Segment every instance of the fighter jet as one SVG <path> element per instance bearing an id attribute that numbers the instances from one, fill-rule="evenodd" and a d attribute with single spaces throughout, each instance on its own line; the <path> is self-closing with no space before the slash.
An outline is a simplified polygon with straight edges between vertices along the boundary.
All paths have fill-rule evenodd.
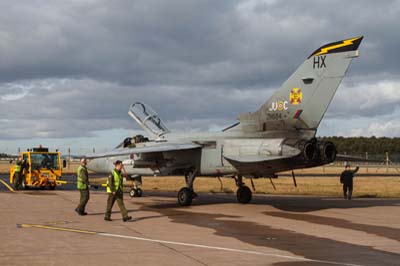
<path id="1" fill-rule="evenodd" d="M 193 186 L 196 176 L 209 176 L 216 177 L 229 176 L 234 177 L 237 187 L 237 198 L 240 203 L 249 203 L 253 194 L 242 178 L 275 178 L 279 172 L 303 168 L 315 167 L 331 163 L 337 158 L 337 150 L 333 143 L 316 140 L 317 129 L 345 74 L 353 58 L 359 57 L 358 48 L 363 38 L 362 36 L 326 44 L 315 50 L 265 103 L 256 111 L 238 115 L 236 123 L 217 133 L 201 133 L 176 136 L 170 132 L 155 112 L 144 103 L 136 102 L 131 105 L 128 113 L 149 133 L 154 137 L 150 140 L 141 136 L 125 139 L 116 149 L 110 152 L 88 156 L 91 160 L 88 166 L 91 170 L 99 172 L 108 172 L 113 168 L 112 161 L 121 159 L 129 175 L 183 175 L 187 184 L 178 193 L 178 203 L 183 206 L 189 206 L 196 195 Z"/>

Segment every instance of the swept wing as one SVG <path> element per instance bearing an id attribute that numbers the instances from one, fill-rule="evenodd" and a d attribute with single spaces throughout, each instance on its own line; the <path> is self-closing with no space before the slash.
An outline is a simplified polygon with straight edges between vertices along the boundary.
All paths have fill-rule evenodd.
<path id="1" fill-rule="evenodd" d="M 175 143 L 163 142 L 161 143 L 153 143 L 143 147 L 131 148 L 126 148 L 116 149 L 112 151 L 93 155 L 86 156 L 89 159 L 103 158 L 110 157 L 116 157 L 125 155 L 136 154 L 154 153 L 169 152 L 186 150 L 197 149 L 202 147 L 198 144 L 190 143 Z"/>

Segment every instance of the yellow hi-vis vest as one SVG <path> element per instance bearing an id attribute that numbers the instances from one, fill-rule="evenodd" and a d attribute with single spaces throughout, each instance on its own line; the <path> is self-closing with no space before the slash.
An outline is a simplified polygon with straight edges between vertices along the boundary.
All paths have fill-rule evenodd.
<path id="1" fill-rule="evenodd" d="M 18 161 L 17 162 L 14 169 L 15 169 L 15 172 L 21 172 L 22 164 L 22 162 Z"/>
<path id="2" fill-rule="evenodd" d="M 111 174 L 112 174 L 113 181 L 111 185 L 109 182 L 110 182 L 108 178 L 107 181 L 107 193 L 112 193 L 112 191 L 116 191 L 121 190 L 122 192 L 123 188 L 123 180 L 122 173 L 118 173 L 116 170 L 112 170 Z M 113 185 L 114 190 L 111 189 L 111 186 Z"/>
<path id="3" fill-rule="evenodd" d="M 81 171 L 82 169 L 85 170 L 83 166 L 81 165 L 80 165 L 77 170 L 77 189 L 82 190 L 87 189 L 87 185 L 86 184 L 83 180 L 82 176 L 81 175 Z"/>

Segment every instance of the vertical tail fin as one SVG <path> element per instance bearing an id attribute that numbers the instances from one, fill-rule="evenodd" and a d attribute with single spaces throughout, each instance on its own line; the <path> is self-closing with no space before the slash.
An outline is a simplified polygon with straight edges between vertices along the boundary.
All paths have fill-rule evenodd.
<path id="1" fill-rule="evenodd" d="M 326 111 L 353 58 L 358 57 L 358 49 L 363 37 L 358 37 L 327 44 L 314 51 L 292 75 L 282 85 L 256 112 L 240 115 L 239 120 L 244 130 L 249 131 L 263 131 L 272 130 L 299 129 L 316 130 Z"/>

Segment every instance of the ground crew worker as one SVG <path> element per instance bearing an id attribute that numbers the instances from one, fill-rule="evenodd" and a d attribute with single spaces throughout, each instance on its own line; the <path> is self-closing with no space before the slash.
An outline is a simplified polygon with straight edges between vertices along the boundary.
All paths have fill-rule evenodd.
<path id="1" fill-rule="evenodd" d="M 29 165 L 26 159 L 23 159 L 21 166 L 21 175 L 22 183 L 25 179 L 25 177 L 29 169 Z"/>
<path id="2" fill-rule="evenodd" d="M 351 200 L 352 196 L 353 188 L 353 179 L 355 174 L 359 169 L 358 165 L 354 171 L 350 170 L 350 164 L 347 164 L 345 167 L 345 171 L 343 171 L 340 177 L 340 181 L 343 185 L 343 191 L 344 199 Z"/>
<path id="3" fill-rule="evenodd" d="M 23 165 L 22 157 L 18 157 L 14 170 L 14 186 L 16 190 L 18 190 L 22 188 L 22 163 Z"/>
<path id="4" fill-rule="evenodd" d="M 118 160 L 114 162 L 115 168 L 110 174 L 107 181 L 107 190 L 108 196 L 107 203 L 107 207 L 104 219 L 106 221 L 112 221 L 111 216 L 112 208 L 116 200 L 120 209 L 122 217 L 124 222 L 126 222 L 132 219 L 132 217 L 128 216 L 128 212 L 125 207 L 123 200 L 123 179 L 122 172 L 123 166 L 122 161 Z"/>
<path id="5" fill-rule="evenodd" d="M 79 204 L 75 210 L 79 215 L 87 215 L 86 211 L 85 213 L 85 208 L 90 196 L 89 193 L 89 180 L 87 166 L 86 168 L 87 163 L 87 160 L 84 156 L 80 161 L 81 165 L 78 167 L 77 172 L 77 188 L 80 192 L 80 202 Z"/>

